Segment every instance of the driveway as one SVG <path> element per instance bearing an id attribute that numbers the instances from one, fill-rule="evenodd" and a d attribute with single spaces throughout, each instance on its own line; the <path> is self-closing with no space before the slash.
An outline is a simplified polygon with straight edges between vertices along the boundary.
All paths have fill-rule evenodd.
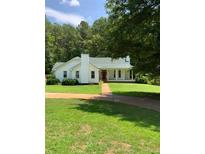
<path id="1" fill-rule="evenodd" d="M 103 83 L 102 86 L 102 93 L 101 95 L 97 94 L 86 94 L 62 93 L 46 93 L 46 98 L 59 98 L 70 99 L 74 98 L 81 99 L 86 99 L 101 100 L 105 100 L 114 102 L 118 103 L 122 103 L 136 106 L 140 107 L 157 111 L 160 111 L 160 102 L 159 100 L 155 100 L 148 98 L 144 98 L 128 96 L 116 95 L 112 94 L 111 90 L 110 89 L 108 84 L 107 83 Z"/>
<path id="2" fill-rule="evenodd" d="M 148 109 L 154 110 L 159 112 L 160 110 L 160 101 L 158 100 L 154 100 L 147 98 L 142 98 L 126 96 L 116 95 L 112 95 L 108 94 L 108 95 L 87 94 L 82 94 L 64 93 L 46 93 L 46 98 L 60 98 L 69 99 L 73 98 L 82 99 L 102 100 L 113 101 L 111 102 L 122 103 L 132 105 Z"/>

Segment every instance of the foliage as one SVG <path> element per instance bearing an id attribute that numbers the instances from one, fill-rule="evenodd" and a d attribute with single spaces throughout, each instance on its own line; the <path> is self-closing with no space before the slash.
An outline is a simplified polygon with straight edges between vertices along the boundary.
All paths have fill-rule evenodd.
<path id="1" fill-rule="evenodd" d="M 46 154 L 52 153 L 69 154 L 85 153 L 86 154 L 97 153 L 101 154 L 108 153 L 135 154 L 133 153 L 146 154 L 160 154 L 160 113 L 153 111 L 123 104 L 105 101 L 91 100 L 67 99 L 46 99 L 45 123 L 46 127 L 45 136 Z"/>
<path id="2" fill-rule="evenodd" d="M 109 34 L 108 49 L 112 55 L 112 57 L 123 57 L 130 54 L 136 72 L 152 73 L 159 76 L 160 54 L 160 0 L 130 0 L 125 2 L 117 0 L 107 0 L 106 6 L 109 17 Z"/>
<path id="3" fill-rule="evenodd" d="M 47 85 L 56 85 L 61 82 L 57 79 L 51 78 L 49 79 L 47 79 L 46 82 Z"/>
<path id="4" fill-rule="evenodd" d="M 138 83 L 146 84 L 155 85 L 160 85 L 160 77 L 158 76 L 156 76 L 152 74 L 144 73 L 137 73 L 135 76 L 135 82 Z"/>
<path id="5" fill-rule="evenodd" d="M 52 66 L 57 62 L 65 62 L 69 60 L 74 57 L 79 56 L 82 51 L 81 44 L 81 37 L 77 29 L 69 25 L 65 24 L 64 25 L 54 24 L 50 23 L 46 18 L 45 27 L 46 27 L 45 36 L 45 68 L 46 74 L 52 73 L 51 72 Z"/>
<path id="6" fill-rule="evenodd" d="M 137 74 L 136 75 L 135 82 L 138 83 L 147 84 L 149 79 L 147 78 L 149 77 L 143 74 L 139 73 Z"/>
<path id="7" fill-rule="evenodd" d="M 49 85 L 56 85 L 61 82 L 60 81 L 60 80 L 56 78 L 53 74 L 50 74 L 46 75 L 46 84 Z"/>
<path id="8" fill-rule="evenodd" d="M 45 78 L 50 79 L 56 79 L 55 75 L 51 74 L 49 74 L 45 76 L 47 77 Z"/>
<path id="9" fill-rule="evenodd" d="M 74 79 L 63 79 L 62 84 L 63 85 L 75 85 L 79 84 L 78 80 Z"/>

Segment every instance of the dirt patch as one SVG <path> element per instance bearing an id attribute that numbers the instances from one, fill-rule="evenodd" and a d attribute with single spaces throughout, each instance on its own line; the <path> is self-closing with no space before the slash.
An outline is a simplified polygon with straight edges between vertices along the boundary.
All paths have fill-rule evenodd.
<path id="1" fill-rule="evenodd" d="M 79 131 L 78 134 L 80 134 L 89 135 L 92 131 L 92 129 L 90 125 L 86 124 L 81 126 Z"/>
<path id="2" fill-rule="evenodd" d="M 112 145 L 119 147 L 122 147 L 123 149 L 130 150 L 131 146 L 131 145 L 126 143 L 114 141 L 112 141 Z"/>
<path id="3" fill-rule="evenodd" d="M 151 151 L 153 151 L 153 153 L 159 153 L 160 151 L 160 145 L 156 145 L 151 143 L 153 142 L 148 142 L 146 141 L 145 143 L 145 140 L 140 140 L 139 147 L 138 148 L 148 152 Z"/>
<path id="4" fill-rule="evenodd" d="M 108 149 L 106 153 L 104 154 L 115 154 L 121 152 L 125 153 L 129 153 L 130 149 L 131 149 L 131 145 L 126 143 L 116 141 L 112 141 L 111 143 L 112 147 Z"/>
<path id="5" fill-rule="evenodd" d="M 111 150 L 113 149 L 109 150 L 104 154 L 116 154 Z"/>
<path id="6" fill-rule="evenodd" d="M 71 146 L 71 150 L 74 151 L 79 150 L 77 151 L 82 151 L 82 152 L 86 150 L 87 146 L 88 145 L 80 143 L 76 143 Z"/>
<path id="7" fill-rule="evenodd" d="M 101 140 L 100 140 L 96 143 L 99 145 L 103 145 L 105 143 Z"/>

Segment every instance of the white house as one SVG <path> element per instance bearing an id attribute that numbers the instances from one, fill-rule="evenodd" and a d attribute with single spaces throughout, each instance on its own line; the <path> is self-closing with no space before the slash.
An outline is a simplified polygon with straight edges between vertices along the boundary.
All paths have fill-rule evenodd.
<path id="1" fill-rule="evenodd" d="M 72 59 L 67 62 L 61 63 L 63 62 L 57 62 L 54 66 L 52 70 L 52 71 L 56 77 L 57 78 L 61 81 L 65 78 L 72 79 L 76 79 L 81 83 L 97 83 L 101 80 L 108 82 L 111 81 L 130 82 L 134 81 L 133 76 L 132 65 L 130 65 L 130 57 L 128 56 L 125 58 L 114 59 L 107 57 L 99 58 L 89 57 L 89 54 L 81 54 L 81 57 L 76 57 Z"/>

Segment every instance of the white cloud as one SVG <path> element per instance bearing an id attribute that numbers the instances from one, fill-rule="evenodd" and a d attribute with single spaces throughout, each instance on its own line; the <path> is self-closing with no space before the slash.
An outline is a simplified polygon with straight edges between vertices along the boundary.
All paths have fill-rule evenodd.
<path id="1" fill-rule="evenodd" d="M 85 21 L 85 18 L 82 16 L 74 14 L 68 14 L 55 10 L 51 8 L 46 7 L 46 16 L 54 18 L 56 21 L 57 22 L 70 24 L 74 26 L 78 26 L 76 25 L 80 24 L 81 21 Z"/>
<path id="2" fill-rule="evenodd" d="M 61 4 L 67 4 L 72 7 L 76 7 L 81 5 L 80 4 L 79 0 L 61 0 Z"/>

